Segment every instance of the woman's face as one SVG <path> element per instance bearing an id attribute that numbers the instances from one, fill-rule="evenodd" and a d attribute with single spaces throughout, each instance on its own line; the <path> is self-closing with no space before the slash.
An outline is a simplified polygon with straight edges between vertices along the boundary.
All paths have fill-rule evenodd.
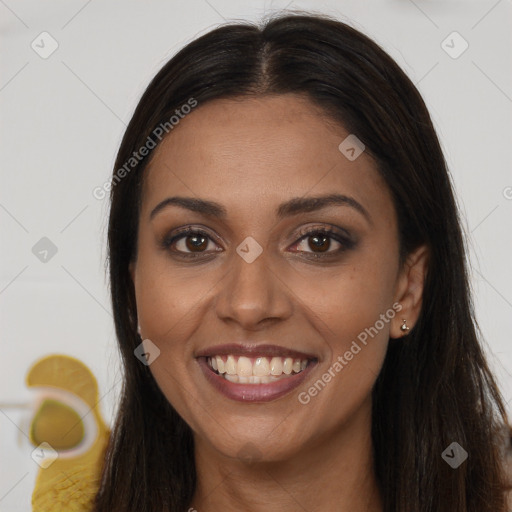
<path id="1" fill-rule="evenodd" d="M 235 100 L 218 100 L 199 106 L 176 126 L 157 148 L 146 172 L 138 234 L 138 261 L 130 268 L 134 282 L 141 335 L 161 350 L 149 367 L 165 396 L 193 430 L 197 444 L 229 456 L 279 460 L 313 447 L 350 428 L 366 432 L 370 420 L 371 390 L 383 362 L 389 337 L 399 337 L 402 318 L 414 325 L 405 272 L 399 269 L 397 221 L 391 197 L 371 158 L 349 139 L 339 148 L 350 133 L 323 118 L 311 103 L 294 94 Z M 186 227 L 203 232 L 184 235 L 167 246 L 163 244 Z M 180 202 L 161 203 L 174 196 L 185 199 Z M 325 195 L 338 200 L 324 201 Z"/>

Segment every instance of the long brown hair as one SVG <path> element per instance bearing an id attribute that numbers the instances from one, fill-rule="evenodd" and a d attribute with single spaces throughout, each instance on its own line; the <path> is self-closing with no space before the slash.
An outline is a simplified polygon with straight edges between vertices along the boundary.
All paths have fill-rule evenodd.
<path id="1" fill-rule="evenodd" d="M 129 168 L 126 163 L 179 108 L 193 98 L 199 105 L 221 98 L 294 93 L 301 94 L 364 143 L 391 192 L 397 214 L 400 239 L 400 259 L 423 243 L 431 250 L 420 317 L 405 341 L 390 342 L 386 358 L 373 390 L 372 434 L 376 473 L 386 512 L 504 512 L 505 479 L 499 441 L 506 422 L 503 400 L 482 351 L 469 288 L 465 245 L 447 166 L 427 108 L 417 89 L 392 58 L 368 37 L 343 22 L 319 14 L 297 13 L 268 18 L 261 26 L 248 22 L 227 23 L 192 41 L 167 62 L 150 83 L 139 102 L 127 128 L 117 156 L 112 182 L 108 242 L 111 294 L 116 331 L 124 369 L 123 387 L 96 500 L 96 512 L 185 511 L 190 505 L 196 483 L 193 436 L 190 429 L 164 397 L 147 366 L 142 365 L 133 353 L 142 340 L 137 333 L 137 311 L 129 264 L 136 257 L 142 178 L 151 153 Z M 469 454 L 467 460 L 454 470 L 441 455 L 455 441 Z"/>

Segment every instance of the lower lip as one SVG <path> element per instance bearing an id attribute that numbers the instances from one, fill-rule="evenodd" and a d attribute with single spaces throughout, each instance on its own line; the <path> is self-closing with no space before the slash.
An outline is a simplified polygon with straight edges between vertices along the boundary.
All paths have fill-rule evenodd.
<path id="1" fill-rule="evenodd" d="M 299 373 L 289 377 L 284 377 L 274 382 L 263 384 L 246 384 L 234 383 L 227 380 L 213 371 L 208 364 L 206 357 L 200 357 L 196 359 L 206 379 L 220 392 L 225 396 L 233 400 L 245 402 L 268 402 L 281 397 L 299 386 L 307 377 L 317 363 L 316 361 L 310 361 L 305 369 Z"/>

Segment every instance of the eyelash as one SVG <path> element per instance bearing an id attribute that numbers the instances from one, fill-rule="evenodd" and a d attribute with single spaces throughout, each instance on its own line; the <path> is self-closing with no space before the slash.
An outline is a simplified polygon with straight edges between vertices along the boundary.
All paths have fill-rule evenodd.
<path id="1" fill-rule="evenodd" d="M 329 228 L 312 228 L 312 229 L 301 231 L 299 234 L 300 238 L 293 245 L 297 245 L 304 239 L 316 235 L 320 235 L 325 236 L 338 242 L 341 246 L 337 251 L 328 251 L 324 253 L 309 252 L 303 251 L 297 251 L 307 254 L 306 258 L 314 259 L 327 258 L 339 255 L 347 250 L 351 249 L 355 246 L 355 242 L 348 238 Z M 163 250 L 168 250 L 176 242 L 189 236 L 196 235 L 202 236 L 213 241 L 210 235 L 206 232 L 197 228 L 185 228 L 171 237 L 166 237 L 162 239 L 160 245 Z M 189 253 L 178 251 L 170 251 L 180 257 L 187 258 L 203 258 L 206 253 Z"/>

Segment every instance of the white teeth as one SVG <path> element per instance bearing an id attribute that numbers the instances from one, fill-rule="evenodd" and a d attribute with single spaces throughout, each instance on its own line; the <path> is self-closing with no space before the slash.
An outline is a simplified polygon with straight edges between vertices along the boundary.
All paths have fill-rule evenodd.
<path id="1" fill-rule="evenodd" d="M 279 357 L 273 357 L 270 362 L 270 371 L 271 375 L 276 375 L 274 376 L 280 375 L 282 374 L 283 366 L 282 359 Z M 306 363 L 307 365 L 307 360 Z"/>
<path id="2" fill-rule="evenodd" d="M 213 356 L 207 358 L 208 365 L 215 371 L 231 382 L 256 384 L 272 382 L 280 379 L 292 374 L 296 374 L 306 369 L 308 365 L 308 360 L 294 359 L 290 357 L 285 358 L 276 356 L 271 358 L 263 357 L 257 357 L 254 359 L 244 356 L 226 355 L 228 356 Z"/>
<path id="3" fill-rule="evenodd" d="M 240 356 L 238 360 L 237 369 L 236 373 L 240 376 L 250 376 L 253 374 L 253 370 L 251 361 L 248 357 Z"/>
<path id="4" fill-rule="evenodd" d="M 229 355 L 226 362 L 225 367 L 226 373 L 230 375 L 235 375 L 237 372 L 237 365 L 235 361 L 234 356 L 230 355 Z"/>
<path id="5" fill-rule="evenodd" d="M 272 376 L 273 375 L 265 376 L 254 376 L 246 377 L 235 375 L 224 374 L 224 378 L 229 381 L 235 383 L 265 384 L 276 381 L 276 380 L 280 380 L 280 377 Z"/>
<path id="6" fill-rule="evenodd" d="M 266 376 L 270 375 L 270 367 L 268 359 L 265 357 L 258 357 L 255 362 L 252 369 L 252 374 L 255 376 Z"/>

